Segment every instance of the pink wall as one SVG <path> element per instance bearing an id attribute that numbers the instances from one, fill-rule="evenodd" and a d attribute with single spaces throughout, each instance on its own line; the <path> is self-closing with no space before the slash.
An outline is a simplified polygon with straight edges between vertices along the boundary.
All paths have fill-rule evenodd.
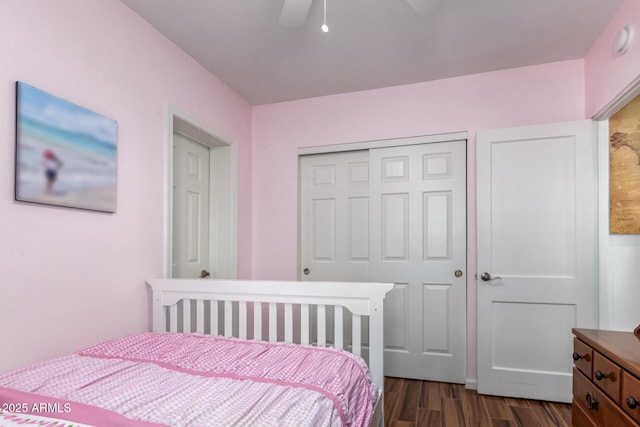
<path id="1" fill-rule="evenodd" d="M 297 148 L 304 147 L 464 131 L 469 133 L 468 157 L 468 378 L 476 379 L 476 284 L 474 279 L 476 259 L 475 135 L 478 130 L 573 120 L 584 118 L 584 64 L 582 60 L 570 61 L 467 76 L 430 82 L 254 107 L 253 112 L 253 277 L 257 279 L 297 279 Z"/>
<path id="2" fill-rule="evenodd" d="M 251 107 L 202 67 L 164 38 L 118 1 L 49 0 L 12 1 L 5 0 L 0 3 L 0 160 L 0 217 L 2 221 L 0 240 L 0 372 L 34 361 L 72 351 L 100 340 L 148 329 L 146 278 L 163 275 L 165 124 L 167 103 L 239 145 L 239 231 L 239 273 L 242 278 L 251 276 Z M 114 215 L 17 203 L 13 202 L 14 158 L 15 80 L 20 80 L 118 120 L 118 209 Z"/>
<path id="3" fill-rule="evenodd" d="M 585 59 L 586 105 L 586 117 L 592 117 L 620 95 L 630 85 L 637 80 L 640 73 L 640 3 L 636 0 L 625 0 L 605 29 L 590 50 Z M 629 50 L 623 55 L 614 52 L 613 46 L 616 35 L 625 25 L 632 25 L 635 31 L 635 35 Z"/>

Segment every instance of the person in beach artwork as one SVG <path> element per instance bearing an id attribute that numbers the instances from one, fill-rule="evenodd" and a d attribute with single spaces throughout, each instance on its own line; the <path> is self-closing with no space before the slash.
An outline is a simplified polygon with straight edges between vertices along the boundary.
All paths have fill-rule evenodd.
<path id="1" fill-rule="evenodd" d="M 53 186 L 57 178 L 59 170 L 62 168 L 63 164 L 53 151 L 49 150 L 43 151 L 43 158 L 42 163 L 45 169 L 46 182 L 45 193 L 49 195 L 53 194 Z"/>

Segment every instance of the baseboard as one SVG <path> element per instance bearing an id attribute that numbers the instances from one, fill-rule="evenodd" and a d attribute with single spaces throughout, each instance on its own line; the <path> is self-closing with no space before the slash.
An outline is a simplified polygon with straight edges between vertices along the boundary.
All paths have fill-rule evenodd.
<path id="1" fill-rule="evenodd" d="M 465 387 L 466 389 L 477 390 L 477 385 L 478 387 L 477 380 L 478 379 L 471 379 L 467 378 L 466 380 Z"/>

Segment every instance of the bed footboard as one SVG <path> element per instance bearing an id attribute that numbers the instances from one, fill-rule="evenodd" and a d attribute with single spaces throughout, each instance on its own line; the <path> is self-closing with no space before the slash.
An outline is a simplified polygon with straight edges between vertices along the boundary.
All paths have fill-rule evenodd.
<path id="1" fill-rule="evenodd" d="M 385 295 L 393 288 L 392 284 L 382 283 L 258 281 L 184 279 L 148 279 L 148 283 L 153 290 L 152 312 L 153 332 L 194 332 L 270 341 L 280 341 L 320 346 L 330 345 L 361 356 L 368 343 L 368 365 L 374 382 L 382 394 L 384 381 L 383 369 L 383 302 Z M 368 319 L 368 337 L 362 340 L 363 319 Z"/>

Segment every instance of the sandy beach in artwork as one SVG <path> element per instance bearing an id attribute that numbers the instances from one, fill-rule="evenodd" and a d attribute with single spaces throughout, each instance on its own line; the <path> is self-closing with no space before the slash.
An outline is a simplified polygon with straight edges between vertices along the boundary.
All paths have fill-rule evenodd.
<path id="1" fill-rule="evenodd" d="M 104 188 L 92 188 L 88 189 L 71 191 L 64 193 L 42 194 L 37 199 L 38 203 L 76 207 L 101 211 L 105 211 L 109 212 L 116 209 L 116 191 L 115 187 L 106 187 Z"/>

